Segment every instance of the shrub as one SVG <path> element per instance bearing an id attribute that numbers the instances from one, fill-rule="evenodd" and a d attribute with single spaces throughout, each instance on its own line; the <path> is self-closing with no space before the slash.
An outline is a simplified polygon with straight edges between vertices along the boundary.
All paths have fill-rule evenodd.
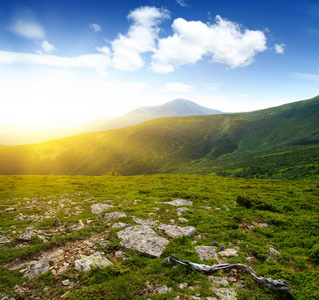
<path id="1" fill-rule="evenodd" d="M 248 196 L 244 196 L 238 195 L 237 198 L 237 203 L 241 206 L 243 206 L 247 208 L 255 208 L 261 210 L 276 211 L 275 207 L 268 201 L 264 199 L 256 198 L 249 198 Z"/>
<path id="2" fill-rule="evenodd" d="M 319 244 L 315 244 L 317 245 L 314 245 L 310 251 L 311 256 L 313 257 L 315 261 L 319 263 Z"/>

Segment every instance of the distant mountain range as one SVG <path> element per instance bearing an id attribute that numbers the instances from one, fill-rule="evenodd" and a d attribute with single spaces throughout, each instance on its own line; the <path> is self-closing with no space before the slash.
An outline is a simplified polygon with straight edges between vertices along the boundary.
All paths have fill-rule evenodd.
<path id="1" fill-rule="evenodd" d="M 130 126 L 135 125 L 148 120 L 162 117 L 177 116 L 208 115 L 219 114 L 223 112 L 217 110 L 204 107 L 197 104 L 189 100 L 181 99 L 176 99 L 174 100 L 159 106 L 141 107 L 134 110 L 120 117 L 114 118 L 106 117 L 102 117 L 82 125 L 75 128 L 66 128 L 62 130 L 46 132 L 40 132 L 36 133 L 23 130 L 23 128 L 11 127 L 9 131 L 7 126 L 0 127 L 0 144 L 7 145 L 14 145 L 38 143 L 50 140 L 84 133 L 102 131 L 113 129 L 117 129 Z"/>
<path id="2" fill-rule="evenodd" d="M 215 174 L 231 176 L 270 178 L 287 178 L 292 179 L 303 178 L 319 179 L 319 96 L 311 99 L 262 110 L 244 113 L 190 116 L 180 116 L 159 118 L 151 120 L 129 127 L 113 130 L 89 133 L 51 141 L 35 145 L 9 146 L 0 146 L 0 174 L 50 174 L 53 170 L 56 174 L 93 175 L 102 175 L 113 169 L 123 175 L 166 173 L 188 173 Z"/>

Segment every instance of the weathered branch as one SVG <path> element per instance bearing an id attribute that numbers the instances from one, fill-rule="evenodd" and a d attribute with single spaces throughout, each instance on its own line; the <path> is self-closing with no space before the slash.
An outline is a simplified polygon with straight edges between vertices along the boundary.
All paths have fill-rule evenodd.
<path id="1" fill-rule="evenodd" d="M 180 259 L 172 255 L 161 262 L 163 263 L 168 263 L 172 262 L 180 264 L 193 269 L 199 271 L 209 274 L 213 273 L 219 270 L 230 269 L 236 269 L 241 270 L 253 276 L 255 279 L 264 284 L 271 289 L 281 291 L 285 291 L 292 290 L 292 288 L 286 284 L 284 280 L 274 280 L 270 278 L 261 277 L 256 275 L 253 269 L 243 264 L 222 264 L 210 266 L 202 264 L 193 263 L 188 261 Z"/>

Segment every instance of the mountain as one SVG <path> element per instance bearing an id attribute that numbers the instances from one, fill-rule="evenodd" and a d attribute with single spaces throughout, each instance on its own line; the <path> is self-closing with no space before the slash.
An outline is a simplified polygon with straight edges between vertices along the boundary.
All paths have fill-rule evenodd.
<path id="1" fill-rule="evenodd" d="M 141 107 L 130 112 L 121 117 L 115 118 L 106 123 L 102 125 L 92 129 L 91 131 L 103 131 L 112 129 L 116 129 L 131 126 L 149 120 L 157 118 L 173 116 L 181 116 L 204 115 L 210 115 L 223 113 L 221 111 L 204 107 L 197 104 L 189 100 L 181 99 L 176 99 L 174 100 L 159 106 Z"/>
<path id="2" fill-rule="evenodd" d="M 150 120 L 137 125 L 120 129 L 86 134 L 56 140 L 36 145 L 26 145 L 9 147 L 5 146 L 0 147 L 0 174 L 49 174 L 53 171 L 58 174 L 101 175 L 113 169 L 123 175 L 162 173 L 189 173 L 216 174 L 232 176 L 271 178 L 319 178 L 319 96 L 311 99 L 288 104 L 277 107 L 246 113 L 242 113 L 177 117 L 167 117 Z"/>

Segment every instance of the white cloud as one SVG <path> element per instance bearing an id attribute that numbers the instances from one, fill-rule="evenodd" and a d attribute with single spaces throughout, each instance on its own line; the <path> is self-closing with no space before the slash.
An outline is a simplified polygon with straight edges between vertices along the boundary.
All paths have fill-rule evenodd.
<path id="1" fill-rule="evenodd" d="M 284 52 L 284 49 L 286 45 L 284 44 L 275 44 L 274 48 L 275 48 L 276 53 L 281 54 L 285 53 Z"/>
<path id="2" fill-rule="evenodd" d="M 104 53 L 104 54 L 109 56 L 111 52 L 110 53 L 110 49 L 106 46 L 102 46 L 104 47 L 96 47 L 96 51 L 97 50 L 102 53 Z"/>
<path id="3" fill-rule="evenodd" d="M 186 84 L 178 82 L 167 82 L 164 87 L 158 90 L 163 93 L 173 93 L 177 92 L 178 93 L 191 93 L 194 88 L 193 86 Z"/>
<path id="4" fill-rule="evenodd" d="M 154 7 L 149 7 L 141 7 L 129 13 L 128 19 L 133 21 L 133 24 L 130 26 L 126 35 L 119 34 L 118 38 L 111 43 L 113 51 L 113 65 L 115 69 L 123 70 L 134 71 L 144 66 L 145 62 L 141 54 L 148 52 L 154 52 L 156 48 L 155 40 L 158 39 L 158 35 L 160 30 L 158 26 L 162 20 L 169 18 L 169 12 L 164 9 L 161 10 Z"/>
<path id="5" fill-rule="evenodd" d="M 293 75 L 299 79 L 305 80 L 308 81 L 318 81 L 319 79 L 319 74 L 309 73 L 293 73 Z"/>
<path id="6" fill-rule="evenodd" d="M 89 23 L 89 27 L 95 32 L 97 32 L 101 31 L 101 26 L 97 24 L 91 23 L 90 25 Z"/>
<path id="7" fill-rule="evenodd" d="M 225 63 L 232 68 L 245 66 L 251 64 L 257 52 L 261 52 L 267 49 L 266 44 L 266 37 L 262 31 L 243 30 L 235 23 L 222 19 L 219 15 L 216 18 L 216 24 L 211 25 L 202 23 L 201 21 L 187 21 L 181 18 L 174 20 L 172 27 L 175 35 L 159 40 L 158 47 L 153 56 L 152 69 L 156 72 L 166 73 L 174 71 L 176 67 L 188 64 L 194 64 L 205 56 L 211 56 L 211 62 Z"/>
<path id="8" fill-rule="evenodd" d="M 215 84 L 205 84 L 203 85 L 205 89 L 212 91 L 215 91 L 219 89 L 222 85 L 222 84 L 217 83 Z"/>
<path id="9" fill-rule="evenodd" d="M 54 45 L 49 43 L 48 41 L 43 41 L 41 44 L 41 46 L 46 53 L 49 53 L 55 51 L 56 49 Z"/>
<path id="10" fill-rule="evenodd" d="M 187 5 L 185 2 L 185 0 L 176 0 L 179 5 L 183 7 L 186 7 Z"/>
<path id="11" fill-rule="evenodd" d="M 3 51 L 0 50 L 0 65 L 19 63 L 32 64 L 44 65 L 48 66 L 61 67 L 73 67 L 92 68 L 96 69 L 98 73 L 104 75 L 107 67 L 111 65 L 110 57 L 104 54 L 90 54 L 82 55 L 75 57 L 62 57 L 46 54 L 35 54 L 15 52 Z"/>
<path id="12" fill-rule="evenodd" d="M 17 19 L 10 27 L 9 25 L 9 30 L 16 35 L 19 36 L 30 39 L 44 39 L 45 37 L 45 32 L 42 26 L 35 21 L 29 20 Z"/>

